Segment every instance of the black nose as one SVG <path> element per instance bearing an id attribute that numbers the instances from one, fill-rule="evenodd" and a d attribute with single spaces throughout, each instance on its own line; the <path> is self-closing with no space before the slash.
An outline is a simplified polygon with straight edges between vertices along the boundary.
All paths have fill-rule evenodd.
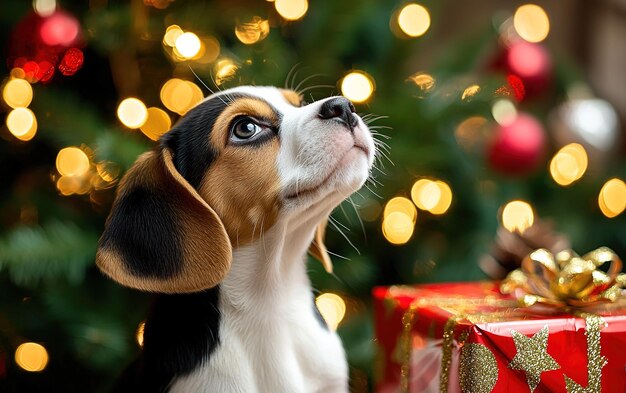
<path id="1" fill-rule="evenodd" d="M 352 131 L 357 124 L 358 120 L 355 114 L 355 109 L 353 104 L 345 97 L 337 97 L 328 100 L 322 104 L 319 115 L 320 118 L 325 119 L 335 119 L 340 121 L 347 125 L 350 129 Z"/>

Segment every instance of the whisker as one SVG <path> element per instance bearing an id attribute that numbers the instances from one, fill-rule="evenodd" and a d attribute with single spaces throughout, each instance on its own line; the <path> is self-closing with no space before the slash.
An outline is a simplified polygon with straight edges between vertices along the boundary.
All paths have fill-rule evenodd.
<path id="1" fill-rule="evenodd" d="M 297 68 L 301 63 L 299 62 L 292 66 L 285 79 L 285 81 L 284 85 L 285 89 L 289 89 L 290 88 L 289 81 L 290 83 L 290 78 L 292 74 Z"/>
<path id="2" fill-rule="evenodd" d="M 361 227 L 363 236 L 365 241 L 367 241 L 367 236 L 365 231 L 365 227 L 361 217 L 360 216 L 357 206 L 353 200 L 352 201 L 352 197 L 350 197 L 347 199 L 349 203 L 353 208 L 358 219 L 360 226 Z"/>
<path id="3" fill-rule="evenodd" d="M 356 252 L 360 255 L 361 255 L 360 251 L 358 249 L 343 232 L 334 222 L 329 220 L 329 222 L 342 236 Z"/>
<path id="4" fill-rule="evenodd" d="M 297 92 L 299 93 L 297 94 L 301 94 L 300 90 L 299 90 L 302 85 L 313 78 L 323 76 L 323 74 L 314 74 L 310 76 L 303 79 L 293 90 Z"/>
<path id="5" fill-rule="evenodd" d="M 303 94 L 308 91 L 311 90 L 319 88 L 333 88 L 336 86 L 332 85 L 325 85 L 321 84 L 319 85 L 315 85 L 306 87 L 298 92 L 300 93 L 298 94 Z"/>
<path id="6" fill-rule="evenodd" d="M 210 88 L 208 86 L 196 73 L 190 65 L 188 65 L 189 68 L 194 75 L 197 80 L 213 95 L 220 99 L 225 105 L 229 105 L 220 97 L 222 96 L 218 95 Z"/>
<path id="7" fill-rule="evenodd" d="M 329 254 L 336 257 L 349 261 L 351 261 L 351 259 L 347 257 L 341 255 L 330 251 L 328 250 L 326 250 L 328 254 Z"/>

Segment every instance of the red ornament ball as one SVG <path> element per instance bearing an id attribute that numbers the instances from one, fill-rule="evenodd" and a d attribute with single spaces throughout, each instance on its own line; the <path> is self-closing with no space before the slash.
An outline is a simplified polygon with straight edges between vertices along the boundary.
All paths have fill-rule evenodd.
<path id="1" fill-rule="evenodd" d="M 58 67 L 60 72 L 64 75 L 67 76 L 73 75 L 75 73 L 80 69 L 83 63 L 84 59 L 83 53 L 80 49 L 76 48 L 69 48 L 66 52 Z"/>
<path id="2" fill-rule="evenodd" d="M 552 82 L 552 62 L 549 53 L 542 45 L 523 41 L 519 41 L 512 44 L 507 50 L 505 54 L 505 71 L 509 74 L 508 81 L 515 92 L 516 97 L 520 98 L 519 91 L 520 82 L 524 93 L 520 96 L 533 97 L 539 95 L 548 89 Z M 517 77 L 517 80 L 511 80 L 511 76 Z"/>
<path id="3" fill-rule="evenodd" d="M 488 147 L 487 157 L 491 167 L 498 172 L 510 175 L 523 175 L 532 172 L 540 163 L 544 155 L 546 140 L 545 132 L 540 122 L 535 118 L 528 114 L 520 113 L 508 124 L 496 126 L 492 140 Z"/>

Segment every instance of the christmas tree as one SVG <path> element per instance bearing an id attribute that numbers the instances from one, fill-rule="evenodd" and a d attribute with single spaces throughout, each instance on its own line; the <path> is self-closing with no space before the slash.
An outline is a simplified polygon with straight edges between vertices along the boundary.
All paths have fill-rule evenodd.
<path id="1" fill-rule="evenodd" d="M 626 201 L 626 163 L 618 113 L 608 101 L 595 97 L 582 72 L 569 57 L 550 45 L 551 22 L 558 26 L 559 16 L 531 4 L 473 16 L 474 26 L 447 39 L 449 4 L 432 1 L 410 3 L 369 0 L 358 2 L 287 0 L 268 1 L 186 0 L 80 1 L 37 0 L 30 2 L 3 2 L 0 14 L 4 60 L 1 64 L 3 125 L 0 131 L 1 190 L 0 200 L 0 391 L 106 391 L 120 371 L 140 352 L 143 320 L 152 296 L 121 287 L 103 276 L 94 266 L 95 249 L 120 178 L 140 153 L 150 149 L 178 118 L 211 92 L 243 84 L 287 86 L 300 92 L 309 101 L 341 93 L 353 101 L 375 136 L 379 153 L 371 181 L 332 215 L 325 243 L 334 256 L 335 272 L 329 276 L 318 263 L 310 263 L 310 275 L 318 294 L 317 304 L 330 326 L 339 329 L 351 368 L 351 389 L 357 392 L 370 391 L 376 370 L 370 294 L 375 285 L 503 278 L 530 250 L 541 247 L 559 250 L 570 245 L 581 253 L 605 245 L 626 256 L 626 224 L 623 213 Z"/>

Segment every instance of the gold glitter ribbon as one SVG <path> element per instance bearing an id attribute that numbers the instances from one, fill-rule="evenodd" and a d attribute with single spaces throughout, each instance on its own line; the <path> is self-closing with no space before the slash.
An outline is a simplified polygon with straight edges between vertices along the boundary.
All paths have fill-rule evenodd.
<path id="1" fill-rule="evenodd" d="M 578 316 L 583 317 L 586 322 L 586 329 L 585 333 L 587 341 L 587 351 L 588 385 L 586 389 L 565 375 L 566 389 L 568 393 L 601 393 L 601 386 L 602 368 L 608 364 L 607 358 L 601 355 L 601 351 L 600 332 L 605 323 L 602 317 L 590 314 L 579 314 Z"/>
<path id="2" fill-rule="evenodd" d="M 513 294 L 523 306 L 527 307 L 538 303 L 563 308 L 582 308 L 608 302 L 614 302 L 622 297 L 626 283 L 626 274 L 621 274 L 622 261 L 613 251 L 605 247 L 601 247 L 581 257 L 571 250 L 563 251 L 555 255 L 544 249 L 538 249 L 526 257 L 522 262 L 521 268 L 510 273 L 501 285 L 501 291 L 506 294 Z"/>

